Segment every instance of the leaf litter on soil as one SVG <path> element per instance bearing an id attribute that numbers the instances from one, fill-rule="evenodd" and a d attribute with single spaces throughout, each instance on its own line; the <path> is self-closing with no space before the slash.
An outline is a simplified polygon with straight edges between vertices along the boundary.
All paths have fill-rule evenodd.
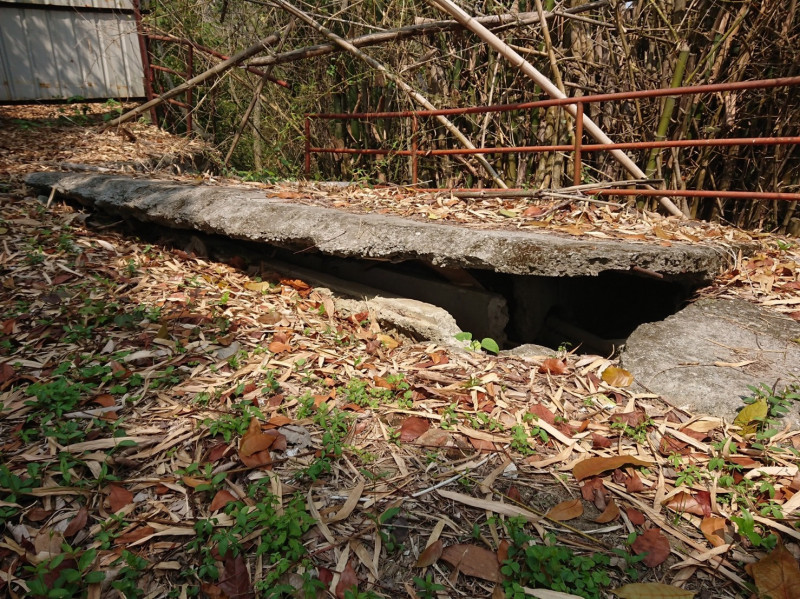
<path id="1" fill-rule="evenodd" d="M 780 431 L 765 442 L 722 420 L 689 415 L 638 389 L 612 359 L 566 354 L 527 358 L 459 351 L 415 342 L 382 327 L 369 315 L 341 312 L 333 295 L 294 279 L 220 263 L 179 249 L 154 246 L 93 225 L 84 215 L 58 202 L 47 209 L 33 199 L 7 193 L 1 197 L 2 277 L 0 514 L 3 522 L 0 590 L 10 595 L 40 597 L 56 586 L 67 596 L 183 596 L 197 590 L 210 597 L 277 596 L 283 591 L 344 597 L 353 588 L 389 597 L 422 592 L 426 580 L 467 596 L 499 596 L 514 577 L 505 567 L 534 546 L 564 546 L 577 556 L 605 554 L 610 585 L 625 597 L 733 596 L 753 582 L 762 591 L 787 595 L 797 575 L 798 533 L 783 516 L 797 508 L 800 479 L 793 461 L 800 443 L 796 431 Z M 704 294 L 744 296 L 792 315 L 798 286 L 797 252 L 765 242 L 758 259 L 744 259 Z M 515 537 L 504 523 L 515 517 L 525 521 L 526 537 Z M 457 207 L 437 199 L 430 209 Z"/>

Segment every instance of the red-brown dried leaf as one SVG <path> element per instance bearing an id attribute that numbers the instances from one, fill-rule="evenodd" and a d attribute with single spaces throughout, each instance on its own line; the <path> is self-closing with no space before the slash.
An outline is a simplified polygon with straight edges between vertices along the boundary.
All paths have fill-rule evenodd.
<path id="1" fill-rule="evenodd" d="M 284 343 L 277 341 L 272 341 L 268 346 L 268 350 L 273 353 L 278 354 L 286 352 L 291 352 L 292 348 L 288 345 Z"/>
<path id="2" fill-rule="evenodd" d="M 39 507 L 34 507 L 34 508 L 25 513 L 25 518 L 31 522 L 37 523 L 48 519 L 55 511 L 51 509 L 46 509 Z"/>
<path id="3" fill-rule="evenodd" d="M 636 539 L 632 545 L 633 550 L 638 554 L 645 554 L 643 561 L 645 565 L 652 568 L 656 567 L 665 561 L 669 555 L 670 551 L 670 546 L 668 540 L 658 528 L 651 528 L 646 530 L 640 535 Z"/>
<path id="4" fill-rule="evenodd" d="M 331 570 L 325 567 L 318 567 L 318 578 L 324 585 L 329 586 L 333 579 L 334 574 Z"/>
<path id="5" fill-rule="evenodd" d="M 549 358 L 544 360 L 539 369 L 539 373 L 548 373 L 557 375 L 562 374 L 567 371 L 567 367 L 566 362 L 560 359 L 556 358 Z"/>
<path id="6" fill-rule="evenodd" d="M 635 493 L 643 491 L 645 489 L 644 485 L 642 481 L 636 472 L 633 472 L 629 475 L 628 475 L 625 481 L 626 489 L 628 493 Z"/>
<path id="7" fill-rule="evenodd" d="M 497 553 L 497 559 L 498 563 L 502 566 L 504 562 L 508 559 L 508 555 L 510 546 L 509 540 L 504 539 L 499 542 Z"/>
<path id="8" fill-rule="evenodd" d="M 522 503 L 522 498 L 520 492 L 516 486 L 511 485 L 506 493 L 507 498 L 511 501 L 519 503 Z"/>
<path id="9" fill-rule="evenodd" d="M 224 558 L 218 586 L 229 597 L 239 599 L 254 599 L 254 594 L 249 574 L 243 554 L 240 554 L 234 557 L 229 555 Z"/>
<path id="10" fill-rule="evenodd" d="M 606 437 L 596 433 L 592 432 L 591 436 L 593 448 L 607 448 L 612 445 L 612 441 Z"/>
<path id="11" fill-rule="evenodd" d="M 415 567 L 425 568 L 431 565 L 437 561 L 441 557 L 443 550 L 443 543 L 441 539 L 439 539 L 426 548 L 420 555 L 415 565 Z"/>
<path id="12" fill-rule="evenodd" d="M 86 507 L 81 507 L 69 523 L 64 531 L 64 538 L 70 538 L 85 528 L 88 518 L 88 511 Z"/>
<path id="13" fill-rule="evenodd" d="M 133 502 L 133 497 L 132 493 L 120 485 L 111 483 L 107 488 L 109 493 L 108 497 L 112 512 L 116 512 Z"/>
<path id="14" fill-rule="evenodd" d="M 551 425 L 555 425 L 555 416 L 553 412 L 544 406 L 538 403 L 529 406 L 528 412 L 533 415 Z"/>
<path id="15" fill-rule="evenodd" d="M 229 503 L 239 501 L 236 497 L 227 490 L 219 490 L 215 495 L 213 499 L 209 508 L 212 513 L 222 508 Z"/>
<path id="16" fill-rule="evenodd" d="M 345 592 L 350 589 L 357 590 L 359 582 L 355 570 L 349 561 L 340 576 L 340 580 L 336 588 L 336 595 L 337 599 L 344 599 Z"/>
<path id="17" fill-rule="evenodd" d="M 613 414 L 610 419 L 611 424 L 624 424 L 632 428 L 635 428 L 641 425 L 647 418 L 646 414 L 644 410 L 634 410 L 630 412 L 620 413 Z"/>
<path id="18" fill-rule="evenodd" d="M 468 439 L 470 443 L 474 449 L 480 452 L 492 452 L 497 450 L 495 444 L 488 440 L 469 437 Z"/>
<path id="19" fill-rule="evenodd" d="M 215 462 L 221 459 L 231 450 L 231 446 L 227 443 L 221 442 L 212 446 L 209 452 L 208 458 L 208 462 Z"/>
<path id="20" fill-rule="evenodd" d="M 596 495 L 596 491 L 600 491 L 605 496 L 606 490 L 602 479 L 598 477 L 593 477 L 586 481 L 581 488 L 582 496 L 585 501 L 594 501 Z"/>
<path id="21" fill-rule="evenodd" d="M 595 476 L 605 471 L 615 469 L 628 464 L 647 467 L 652 466 L 651 462 L 647 462 L 630 455 L 620 455 L 609 457 L 596 457 L 585 459 L 577 463 L 573 468 L 573 475 L 579 481 L 591 476 Z"/>
<path id="22" fill-rule="evenodd" d="M 464 574 L 492 582 L 500 582 L 502 577 L 496 555 L 487 549 L 472 544 L 457 544 L 445 548 L 440 558 Z"/>
<path id="23" fill-rule="evenodd" d="M 430 423 L 428 419 L 414 416 L 405 419 L 401 425 L 400 430 L 400 442 L 410 442 L 416 439 L 426 432 L 430 427 Z"/>
<path id="24" fill-rule="evenodd" d="M 640 526 L 645 523 L 645 518 L 644 514 L 635 508 L 629 507 L 625 508 L 626 514 L 633 525 Z"/>

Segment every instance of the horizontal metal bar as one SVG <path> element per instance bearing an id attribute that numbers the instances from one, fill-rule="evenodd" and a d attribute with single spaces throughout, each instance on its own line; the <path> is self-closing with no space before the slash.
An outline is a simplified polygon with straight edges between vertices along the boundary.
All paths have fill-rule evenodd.
<path id="1" fill-rule="evenodd" d="M 770 192 L 734 191 L 726 190 L 698 190 L 650 189 L 604 189 L 594 191 L 588 190 L 584 193 L 591 195 L 648 196 L 689 197 L 712 197 L 753 200 L 775 200 L 800 201 L 800 193 Z"/>
<path id="2" fill-rule="evenodd" d="M 532 102 L 434 110 L 351 113 L 314 113 L 307 115 L 311 118 L 324 119 L 364 119 L 409 117 L 413 115 L 420 116 L 439 116 L 489 113 L 574 104 L 578 102 L 586 103 L 672 96 L 677 96 L 751 89 L 762 89 L 800 85 L 800 76 L 771 79 L 670 88 L 601 94 L 567 98 L 542 100 Z"/>
<path id="3" fill-rule="evenodd" d="M 605 144 L 589 144 L 580 146 L 582 151 L 601 151 L 615 149 L 638 149 L 686 147 L 731 146 L 795 145 L 800 144 L 800 137 L 773 137 L 769 138 L 734 138 L 691 140 L 666 140 L 642 142 L 632 142 Z M 491 154 L 528 153 L 561 151 L 565 152 L 574 150 L 574 145 L 542 145 L 540 146 L 521 146 L 478 148 L 465 149 L 459 148 L 424 150 L 417 149 L 417 155 L 422 156 Z M 367 149 L 343 148 L 321 148 L 313 147 L 308 150 L 313 153 L 375 155 L 387 155 L 410 156 L 413 152 L 406 150 Z"/>
<path id="4" fill-rule="evenodd" d="M 173 74 L 187 79 L 189 78 L 187 73 L 178 71 L 170 68 L 157 65 L 152 65 L 151 63 L 150 69 L 156 70 Z"/>

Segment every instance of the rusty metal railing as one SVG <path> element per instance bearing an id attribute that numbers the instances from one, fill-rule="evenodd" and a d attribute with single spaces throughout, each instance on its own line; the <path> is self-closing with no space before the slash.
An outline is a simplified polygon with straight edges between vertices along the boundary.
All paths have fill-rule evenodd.
<path id="1" fill-rule="evenodd" d="M 418 156 L 553 152 L 558 151 L 574 153 L 573 183 L 580 185 L 583 153 L 613 150 L 716 146 L 795 145 L 800 144 L 800 136 L 785 137 L 726 138 L 665 140 L 603 144 L 584 144 L 583 139 L 583 113 L 585 105 L 591 103 L 674 96 L 696 95 L 709 93 L 800 86 L 800 76 L 761 80 L 603 94 L 557 99 L 539 100 L 530 102 L 434 110 L 346 113 L 313 113 L 305 115 L 305 175 L 310 175 L 312 154 L 341 154 L 411 156 L 412 162 L 412 184 L 418 184 Z M 425 150 L 418 147 L 418 119 L 422 117 L 481 114 L 524 110 L 569 105 L 576 105 L 574 144 L 496 147 L 465 149 L 454 148 Z M 323 120 L 386 119 L 393 118 L 412 118 L 412 132 L 409 150 L 314 147 L 311 143 L 311 121 L 315 119 Z M 615 189 L 608 188 L 590 192 L 605 195 L 648 195 L 682 197 L 718 197 L 787 200 L 800 200 L 800 193 L 711 190 Z"/>

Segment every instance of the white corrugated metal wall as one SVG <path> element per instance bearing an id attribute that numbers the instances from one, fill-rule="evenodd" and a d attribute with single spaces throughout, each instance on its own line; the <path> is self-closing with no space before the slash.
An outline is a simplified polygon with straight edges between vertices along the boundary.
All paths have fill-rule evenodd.
<path id="1" fill-rule="evenodd" d="M 144 97 L 143 70 L 131 0 L 17 0 L 0 4 L 0 102 L 79 98 L 91 99 Z"/>

